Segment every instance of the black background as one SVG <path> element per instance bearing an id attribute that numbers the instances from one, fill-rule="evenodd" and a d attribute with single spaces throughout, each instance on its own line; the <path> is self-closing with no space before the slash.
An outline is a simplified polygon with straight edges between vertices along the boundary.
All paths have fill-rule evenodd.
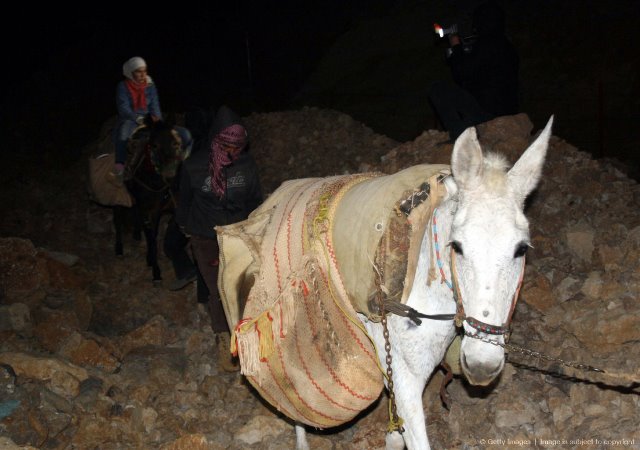
<path id="1" fill-rule="evenodd" d="M 159 90 L 163 111 L 180 112 L 217 106 L 225 102 L 243 114 L 296 108 L 304 104 L 336 108 L 362 121 L 377 131 L 399 140 L 410 140 L 435 123 L 430 120 L 394 136 L 393 127 L 384 127 L 394 119 L 382 106 L 377 118 L 370 118 L 363 110 L 376 109 L 322 92 L 306 99 L 299 94 L 327 51 L 349 31 L 366 23 L 375 28 L 398 12 L 425 5 L 458 18 L 472 7 L 475 0 L 403 1 L 277 1 L 243 1 L 199 5 L 173 4 L 168 7 L 149 3 L 74 7 L 50 4 L 36 7 L 26 3 L 14 5 L 14 13 L 4 15 L 0 38 L 4 46 L 3 59 L 0 126 L 6 153 L 29 162 L 43 154 L 55 155 L 51 160 L 65 164 L 80 157 L 83 146 L 97 137 L 101 125 L 115 114 L 115 85 L 122 77 L 122 63 L 132 56 L 144 56 Z M 508 33 L 520 51 L 523 70 L 523 108 L 539 126 L 552 113 L 559 114 L 555 133 L 599 157 L 606 145 L 608 154 L 616 157 L 616 149 L 624 146 L 623 158 L 633 158 L 639 142 L 638 77 L 640 0 L 597 1 L 593 0 L 504 0 L 508 15 Z M 437 76 L 447 73 L 430 32 L 431 24 L 426 19 L 419 38 L 425 45 L 413 53 L 420 58 L 429 51 L 438 55 L 423 72 Z M 386 92 L 389 83 L 377 85 L 364 74 L 362 81 L 374 94 Z M 425 88 L 416 90 L 421 96 L 431 80 L 421 74 L 417 83 Z M 410 73 L 416 64 L 408 59 L 405 66 L 397 69 Z M 413 113 L 425 116 L 432 113 L 423 108 L 413 108 Z M 395 116 L 406 109 L 399 101 Z"/>

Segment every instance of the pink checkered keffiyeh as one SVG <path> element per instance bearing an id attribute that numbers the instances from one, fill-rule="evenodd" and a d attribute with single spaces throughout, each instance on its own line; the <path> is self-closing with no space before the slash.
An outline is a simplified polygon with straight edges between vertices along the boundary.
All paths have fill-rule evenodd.
<path id="1" fill-rule="evenodd" d="M 221 198 L 224 196 L 226 189 L 226 178 L 223 168 L 229 165 L 238 158 L 240 152 L 234 153 L 232 157 L 227 150 L 228 147 L 242 148 L 246 145 L 247 135 L 245 128 L 237 123 L 224 129 L 212 140 L 209 164 L 209 171 L 212 191 Z"/>

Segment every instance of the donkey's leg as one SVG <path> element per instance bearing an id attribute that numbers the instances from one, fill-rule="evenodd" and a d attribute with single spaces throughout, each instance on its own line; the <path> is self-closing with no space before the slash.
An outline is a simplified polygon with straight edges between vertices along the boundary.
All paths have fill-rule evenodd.
<path id="1" fill-rule="evenodd" d="M 157 224 L 151 223 L 147 218 L 143 223 L 143 229 L 147 248 L 146 257 L 147 264 L 152 270 L 152 280 L 155 284 L 162 281 L 161 271 L 158 264 L 158 249 L 157 236 L 158 228 Z"/>
<path id="2" fill-rule="evenodd" d="M 309 450 L 310 448 L 307 441 L 306 432 L 305 428 L 302 424 L 296 423 L 295 427 L 296 435 L 296 450 Z"/>
<path id="3" fill-rule="evenodd" d="M 149 234 L 146 234 L 147 246 L 147 261 L 153 272 L 153 281 L 154 283 L 162 281 L 161 270 L 158 263 L 159 247 L 158 239 L 160 227 L 160 223 L 162 218 L 162 211 L 160 208 L 158 212 L 153 212 L 147 216 L 150 222 L 148 225 Z"/>
<path id="4" fill-rule="evenodd" d="M 397 431 L 387 434 L 386 439 L 386 450 L 403 450 L 405 445 L 410 450 L 417 450 L 430 449 L 426 429 L 425 417 L 423 409 L 422 397 L 424 388 L 429 377 L 435 366 L 432 360 L 437 359 L 429 354 L 429 347 L 424 345 L 425 336 L 418 333 L 421 329 L 407 324 L 408 320 L 397 316 L 391 316 L 389 323 L 389 331 L 391 347 L 394 388 L 394 394 L 398 416 L 403 420 L 404 431 L 401 433 Z M 386 367 L 385 341 L 381 324 L 364 321 L 365 325 L 370 334 L 374 339 L 378 352 L 378 356 L 383 367 Z"/>
<path id="5" fill-rule="evenodd" d="M 404 431 L 402 435 L 405 444 L 408 450 L 426 449 L 430 449 L 426 428 L 426 420 L 423 407 L 422 396 L 427 380 L 423 374 L 414 375 L 401 361 L 397 361 L 401 363 L 393 366 L 394 390 L 398 415 L 404 420 Z M 398 432 L 387 434 L 387 450 L 402 450 L 402 439 L 398 439 Z M 424 373 L 429 373 L 434 368 L 428 368 Z"/>
<path id="6" fill-rule="evenodd" d="M 116 256 L 122 256 L 123 254 L 122 234 L 124 218 L 124 206 L 112 206 L 112 216 L 115 232 L 115 243 L 114 248 Z"/>
<path id="7" fill-rule="evenodd" d="M 132 212 L 133 224 L 133 229 L 132 238 L 136 241 L 141 241 L 142 237 L 142 233 L 144 230 L 144 224 L 142 216 L 142 212 L 139 206 L 136 201 L 131 208 Z"/>

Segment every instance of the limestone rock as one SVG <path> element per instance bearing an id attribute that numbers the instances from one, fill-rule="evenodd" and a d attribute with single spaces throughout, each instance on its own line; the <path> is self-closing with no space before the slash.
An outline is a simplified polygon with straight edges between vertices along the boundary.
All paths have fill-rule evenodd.
<path id="1" fill-rule="evenodd" d="M 161 346 L 165 344 L 167 335 L 167 326 L 165 318 L 161 316 L 155 316 L 144 325 L 136 329 L 119 339 L 119 348 L 123 356 L 127 355 L 131 350 L 149 345 Z"/>
<path id="2" fill-rule="evenodd" d="M 288 428 L 286 423 L 276 417 L 268 416 L 256 416 L 250 420 L 247 424 L 238 430 L 234 435 L 234 439 L 250 445 L 260 442 L 267 437 L 274 437 L 280 435 Z"/>
<path id="3" fill-rule="evenodd" d="M 535 274 L 533 280 L 529 277 L 524 284 L 520 294 L 523 301 L 532 306 L 542 313 L 546 313 L 556 305 L 556 300 L 553 294 L 551 284 L 545 276 L 539 274 Z"/>
<path id="4" fill-rule="evenodd" d="M 28 306 L 23 303 L 16 303 L 9 305 L 0 305 L 0 331 L 12 330 L 27 335 L 31 335 L 32 325 L 30 312 Z"/>
<path id="5" fill-rule="evenodd" d="M 0 353 L 0 363 L 6 364 L 12 367 L 18 376 L 22 376 L 26 378 L 47 381 L 51 379 L 55 373 L 62 372 L 68 374 L 80 381 L 82 381 L 88 378 L 88 374 L 86 370 L 80 367 L 65 362 L 55 358 L 36 356 L 23 353 L 5 352 Z"/>
<path id="6" fill-rule="evenodd" d="M 169 443 L 163 445 L 159 450 L 222 450 L 226 448 L 209 442 L 204 434 L 187 434 Z"/>
<path id="7" fill-rule="evenodd" d="M 85 367 L 93 367 L 98 368 L 107 372 L 113 372 L 119 367 L 119 363 L 118 359 L 101 346 L 95 340 L 86 338 L 76 331 L 66 338 L 58 350 L 58 354 L 77 365 Z"/>
<path id="8" fill-rule="evenodd" d="M 588 225 L 583 223 L 572 227 L 566 231 L 567 244 L 571 252 L 582 261 L 589 262 L 591 261 L 594 248 L 594 238 L 595 234 L 593 229 Z"/>
<path id="9" fill-rule="evenodd" d="M 30 307 L 36 306 L 45 295 L 45 290 L 49 282 L 49 274 L 46 260 L 37 256 L 37 250 L 29 240 L 16 238 L 0 238 L 0 286 L 4 303 L 13 303 L 18 302 L 25 303 Z"/>

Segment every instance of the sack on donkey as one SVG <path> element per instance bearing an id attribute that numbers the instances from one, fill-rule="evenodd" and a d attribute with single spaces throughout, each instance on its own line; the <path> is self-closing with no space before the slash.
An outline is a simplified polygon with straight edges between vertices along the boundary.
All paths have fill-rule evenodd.
<path id="1" fill-rule="evenodd" d="M 318 428 L 334 427 L 349 421 L 380 397 L 383 387 L 383 378 L 374 347 L 347 298 L 335 264 L 325 258 L 322 243 L 326 231 L 320 223 L 325 204 L 332 190 L 350 177 L 340 179 L 308 179 L 288 181 L 244 222 L 216 228 L 221 251 L 218 285 L 230 326 L 234 333 L 231 350 L 237 352 L 243 373 L 264 399 L 292 420 Z"/>
<path id="2" fill-rule="evenodd" d="M 88 190 L 90 198 L 97 203 L 106 206 L 120 206 L 131 207 L 133 203 L 131 196 L 128 191 L 121 178 L 112 172 L 115 162 L 115 154 L 111 152 L 109 153 L 104 153 L 94 157 L 90 157 L 88 163 L 89 172 L 88 181 Z"/>
<path id="3" fill-rule="evenodd" d="M 384 285 L 395 300 L 405 304 L 416 269 L 417 253 L 431 213 L 443 196 L 440 179 L 449 174 L 448 165 L 422 165 L 406 169 L 394 175 L 362 174 L 285 181 L 245 222 L 216 228 L 220 247 L 220 270 L 218 285 L 230 328 L 235 331 L 231 350 L 237 352 L 243 373 L 260 394 L 280 411 L 295 421 L 320 428 L 332 427 L 348 422 L 378 398 L 383 386 L 383 370 L 377 359 L 374 344 L 356 313 L 364 314 L 371 322 L 381 319 L 369 301 L 378 288 L 373 264 L 384 272 Z M 430 268 L 430 278 L 436 279 L 435 268 Z"/>

